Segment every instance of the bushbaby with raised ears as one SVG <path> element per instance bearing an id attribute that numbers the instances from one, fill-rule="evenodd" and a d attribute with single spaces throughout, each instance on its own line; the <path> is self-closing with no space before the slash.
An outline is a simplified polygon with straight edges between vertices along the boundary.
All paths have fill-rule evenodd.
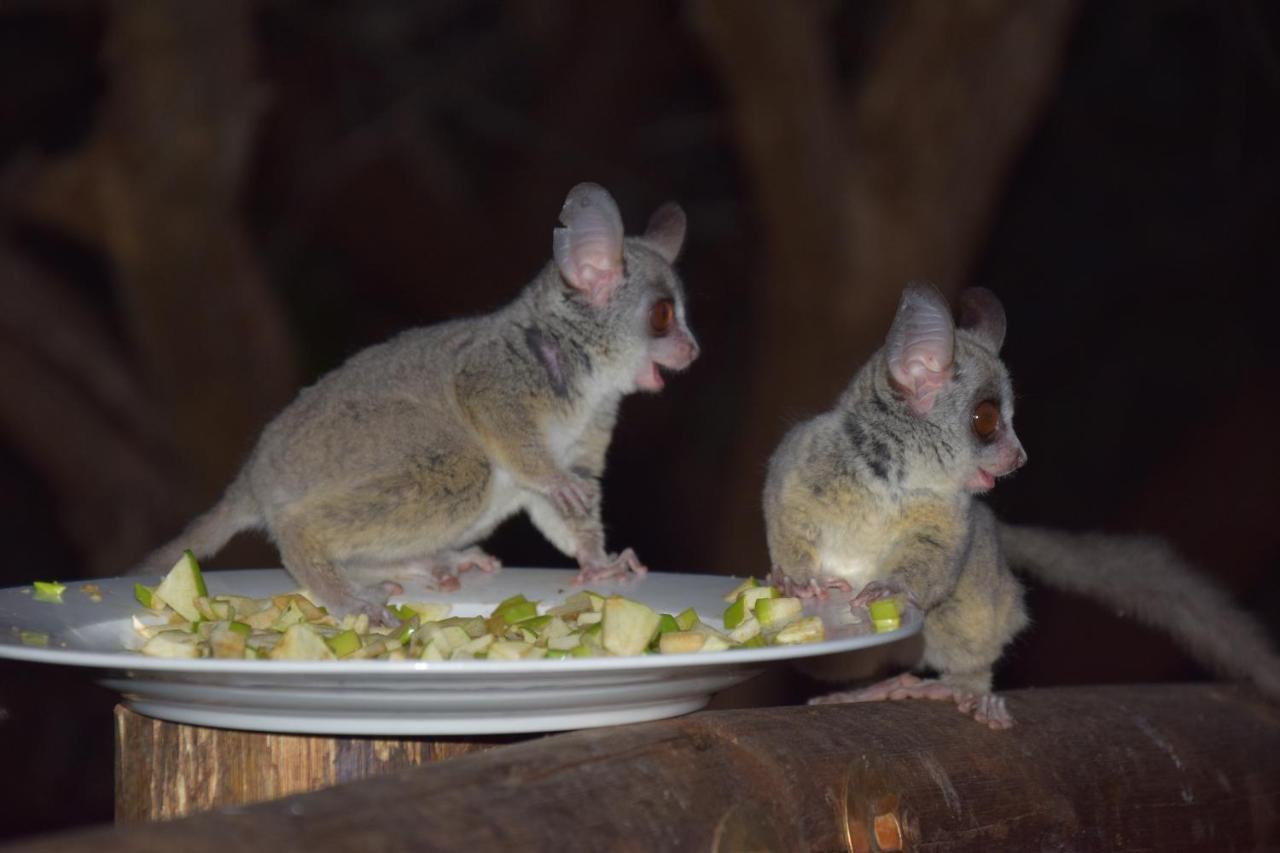
<path id="1" fill-rule="evenodd" d="M 1002 524 L 977 497 L 1028 460 L 1013 427 L 1014 401 L 1009 373 L 998 355 L 1007 329 L 1003 307 L 989 290 L 964 290 L 958 328 L 942 295 L 933 286 L 914 282 L 905 289 L 885 344 L 855 376 L 832 410 L 790 430 L 770 460 L 762 504 L 775 582 L 797 596 L 847 596 L 855 611 L 878 598 L 895 596 L 919 608 L 924 614 L 922 666 L 938 674 L 927 680 L 908 673 L 866 688 L 819 697 L 818 702 L 919 698 L 945 699 L 995 729 L 1014 724 L 1003 699 L 992 692 L 992 668 L 1014 636 L 1028 624 L 1022 588 L 1010 565 L 1054 586 L 1096 597 L 1170 633 L 1200 661 L 1227 674 L 1250 678 L 1271 698 L 1280 698 L 1280 664 L 1263 627 L 1158 540 L 1135 537 L 1072 534 Z"/>
<path id="2" fill-rule="evenodd" d="M 683 211 L 671 202 L 657 209 L 642 236 L 626 237 L 615 200 L 598 184 L 579 184 L 568 195 L 553 233 L 553 258 L 513 302 L 491 314 L 411 330 L 359 353 L 308 388 L 265 428 L 247 462 L 219 502 L 134 571 L 164 571 L 188 548 L 201 558 L 216 552 L 238 530 L 261 527 L 278 546 L 286 570 L 338 613 L 363 612 L 387 622 L 386 598 L 398 579 L 423 578 L 445 588 L 456 587 L 461 571 L 498 569 L 498 561 L 476 547 L 502 520 L 522 510 L 553 545 L 579 563 L 581 581 L 645 572 L 634 551 L 607 552 L 601 518 L 601 479 L 620 401 L 630 392 L 662 390 L 662 369 L 683 370 L 700 352 L 686 319 L 684 289 L 673 265 L 685 239 L 686 223 Z"/>

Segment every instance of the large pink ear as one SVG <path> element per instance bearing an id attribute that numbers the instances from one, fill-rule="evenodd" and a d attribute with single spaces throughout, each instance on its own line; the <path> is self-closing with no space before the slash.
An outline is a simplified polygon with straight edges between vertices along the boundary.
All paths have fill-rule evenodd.
<path id="1" fill-rule="evenodd" d="M 604 305 L 623 279 L 622 247 L 623 243 L 623 223 L 616 204 L 605 188 L 593 183 L 581 183 L 569 192 L 560 215 L 560 221 L 565 227 L 555 229 L 553 235 L 553 254 L 562 276 L 569 285 L 581 291 L 593 305 Z"/>
<path id="2" fill-rule="evenodd" d="M 686 215 L 680 206 L 673 202 L 667 202 L 658 208 L 651 217 L 643 236 L 644 240 L 652 245 L 668 263 L 674 263 L 679 254 L 685 238 L 687 225 Z"/>
<path id="3" fill-rule="evenodd" d="M 993 352 L 998 353 L 1004 340 L 1007 324 L 1005 311 L 997 297 L 987 288 L 974 287 L 962 291 L 959 298 L 960 312 L 959 326 L 976 334 Z"/>
<path id="4" fill-rule="evenodd" d="M 948 305 L 939 291 L 932 284 L 913 282 L 905 288 L 886 342 L 886 352 L 891 381 L 903 394 L 914 414 L 924 415 L 931 411 L 938 394 L 951 378 L 954 352 L 954 326 Z"/>

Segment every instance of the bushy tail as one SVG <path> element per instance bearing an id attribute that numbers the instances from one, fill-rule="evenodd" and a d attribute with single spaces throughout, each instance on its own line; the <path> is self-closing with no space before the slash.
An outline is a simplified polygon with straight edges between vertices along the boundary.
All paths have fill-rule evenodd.
<path id="1" fill-rule="evenodd" d="M 1000 536 L 1004 554 L 1013 567 L 1057 588 L 1086 595 L 1167 632 L 1199 662 L 1225 675 L 1250 679 L 1270 698 L 1280 702 L 1280 661 L 1264 626 L 1232 601 L 1229 595 L 1195 569 L 1163 541 L 1147 537 L 1073 533 L 1000 524 Z"/>
<path id="2" fill-rule="evenodd" d="M 199 560 L 214 555 L 236 532 L 258 526 L 262 521 L 261 512 L 248 487 L 245 475 L 241 474 L 231 485 L 217 504 L 190 523 L 178 537 L 154 551 L 136 566 L 130 570 L 129 574 L 162 574 L 171 569 L 185 550 L 191 550 Z"/>

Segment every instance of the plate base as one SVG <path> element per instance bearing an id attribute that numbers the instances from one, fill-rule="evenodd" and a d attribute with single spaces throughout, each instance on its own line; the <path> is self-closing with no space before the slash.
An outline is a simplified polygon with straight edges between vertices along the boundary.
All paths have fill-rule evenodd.
<path id="1" fill-rule="evenodd" d="M 409 717 L 359 718 L 314 714 L 254 712 L 145 700 L 126 700 L 124 704 L 138 714 L 167 721 L 207 727 L 276 733 L 356 736 L 371 734 L 394 736 L 444 736 L 555 732 L 659 720 L 700 710 L 709 702 L 710 696 L 699 697 L 592 710 L 548 713 L 524 712 L 516 716 L 495 712 L 458 717 L 429 715 Z"/>

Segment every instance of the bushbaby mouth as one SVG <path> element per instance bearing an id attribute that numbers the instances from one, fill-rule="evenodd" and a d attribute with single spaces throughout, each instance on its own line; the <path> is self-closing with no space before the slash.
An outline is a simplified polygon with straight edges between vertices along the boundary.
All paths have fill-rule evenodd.
<path id="1" fill-rule="evenodd" d="M 642 390 L 656 392 L 664 389 L 665 383 L 659 365 L 654 361 L 648 359 L 636 377 L 636 387 Z"/>
<path id="2" fill-rule="evenodd" d="M 995 484 L 995 476 L 984 469 L 978 468 L 969 478 L 965 484 L 967 489 L 976 492 L 983 492 L 991 490 Z"/>

